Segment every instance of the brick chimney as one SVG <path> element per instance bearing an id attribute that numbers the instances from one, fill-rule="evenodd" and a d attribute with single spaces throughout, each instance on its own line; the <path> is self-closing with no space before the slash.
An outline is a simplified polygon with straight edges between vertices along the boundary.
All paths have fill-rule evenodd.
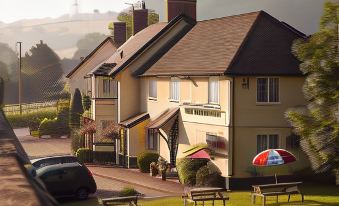
<path id="1" fill-rule="evenodd" d="M 133 35 L 134 35 L 148 26 L 148 8 L 147 10 L 144 2 L 142 2 L 142 4 L 141 9 L 135 9 L 133 12 Z"/>
<path id="2" fill-rule="evenodd" d="M 119 44 L 123 44 L 126 40 L 126 23 L 124 22 L 115 22 L 113 23 L 114 31 L 114 42 L 115 42 Z"/>
<path id="3" fill-rule="evenodd" d="M 181 14 L 183 14 L 189 17 L 190 17 L 196 21 L 197 17 L 196 13 L 197 9 L 197 0 L 165 0 L 165 8 L 166 6 L 165 13 L 166 11 L 165 19 L 168 23 L 169 22 L 177 16 Z"/>

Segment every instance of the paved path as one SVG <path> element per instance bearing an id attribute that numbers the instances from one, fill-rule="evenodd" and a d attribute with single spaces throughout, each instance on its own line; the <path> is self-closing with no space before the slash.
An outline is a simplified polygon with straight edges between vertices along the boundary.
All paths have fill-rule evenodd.
<path id="1" fill-rule="evenodd" d="M 122 183 L 134 185 L 140 187 L 146 188 L 150 190 L 156 191 L 160 193 L 166 194 L 170 196 L 179 195 L 183 195 L 184 187 L 180 183 L 172 181 L 163 181 L 160 179 L 149 176 L 149 174 L 141 173 L 135 170 L 120 168 L 101 167 L 93 166 L 88 165 L 88 167 L 92 172 L 96 176 L 113 180 L 122 182 Z"/>

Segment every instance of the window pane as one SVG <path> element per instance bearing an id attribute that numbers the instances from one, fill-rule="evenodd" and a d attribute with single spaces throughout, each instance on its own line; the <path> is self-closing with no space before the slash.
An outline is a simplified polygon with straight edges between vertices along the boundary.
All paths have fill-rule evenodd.
<path id="1" fill-rule="evenodd" d="M 270 78 L 269 81 L 269 102 L 279 102 L 279 79 L 277 78 Z"/>
<path id="2" fill-rule="evenodd" d="M 267 82 L 268 84 L 267 78 L 258 78 L 257 81 L 257 102 L 267 102 L 268 100 L 268 87 Z"/>
<path id="3" fill-rule="evenodd" d="M 150 79 L 149 84 L 149 97 L 156 98 L 157 98 L 157 83 L 155 79 Z"/>
<path id="4" fill-rule="evenodd" d="M 209 83 L 209 103 L 219 103 L 219 85 L 218 78 L 212 78 L 214 77 L 210 78 Z"/>
<path id="5" fill-rule="evenodd" d="M 267 149 L 267 135 L 257 135 L 257 153 L 259 153 Z"/>
<path id="6" fill-rule="evenodd" d="M 179 95 L 180 83 L 178 79 L 176 78 L 171 78 L 170 87 L 170 98 L 171 100 L 175 100 L 179 101 Z"/>
<path id="7" fill-rule="evenodd" d="M 278 135 L 269 135 L 269 149 L 277 149 L 278 147 Z"/>

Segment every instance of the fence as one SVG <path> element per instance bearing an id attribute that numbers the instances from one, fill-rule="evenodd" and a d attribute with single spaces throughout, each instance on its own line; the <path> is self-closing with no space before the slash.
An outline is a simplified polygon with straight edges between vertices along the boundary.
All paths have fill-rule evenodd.
<path id="1" fill-rule="evenodd" d="M 57 108 L 58 102 L 54 101 L 56 102 L 50 102 L 36 103 L 22 104 L 22 113 L 27 113 L 40 111 L 44 109 L 53 109 L 57 110 Z M 20 112 L 20 108 L 19 104 L 9 104 L 11 105 L 6 105 L 3 107 L 3 111 L 8 115 L 9 114 L 19 114 Z"/>

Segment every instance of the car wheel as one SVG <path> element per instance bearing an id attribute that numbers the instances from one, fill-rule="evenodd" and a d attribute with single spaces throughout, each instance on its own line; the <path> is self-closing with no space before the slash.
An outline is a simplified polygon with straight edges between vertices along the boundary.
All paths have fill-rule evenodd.
<path id="1" fill-rule="evenodd" d="M 82 200 L 87 199 L 89 195 L 88 189 L 86 188 L 81 188 L 77 190 L 76 195 L 77 199 Z"/>

